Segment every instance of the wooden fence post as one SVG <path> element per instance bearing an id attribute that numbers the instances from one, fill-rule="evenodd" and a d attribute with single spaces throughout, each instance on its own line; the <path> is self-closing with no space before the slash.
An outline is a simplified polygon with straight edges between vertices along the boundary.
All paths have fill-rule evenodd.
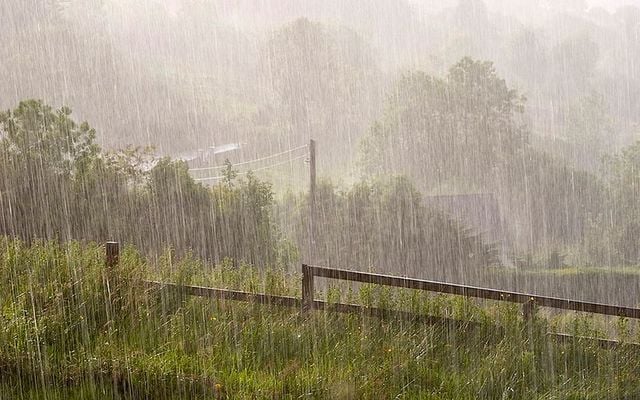
<path id="1" fill-rule="evenodd" d="M 526 327 L 528 331 L 531 331 L 535 310 L 535 302 L 533 298 L 532 298 L 522 304 L 523 310 L 523 317 L 525 324 Z"/>
<path id="2" fill-rule="evenodd" d="M 313 309 L 314 301 L 314 277 L 313 272 L 311 267 L 305 264 L 302 264 L 302 312 L 306 313 Z"/>
<path id="3" fill-rule="evenodd" d="M 108 272 L 113 272 L 117 266 L 119 262 L 119 243 L 117 242 L 110 241 L 106 243 L 106 267 Z"/>

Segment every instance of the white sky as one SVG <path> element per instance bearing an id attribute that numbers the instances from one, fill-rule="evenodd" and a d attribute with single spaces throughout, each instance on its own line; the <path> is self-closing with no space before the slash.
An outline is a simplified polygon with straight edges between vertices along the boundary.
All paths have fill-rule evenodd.
<path id="1" fill-rule="evenodd" d="M 615 11 L 619 7 L 625 5 L 634 5 L 640 8 L 640 0 L 588 0 L 587 3 L 591 6 L 597 6 L 602 7 L 610 11 Z"/>

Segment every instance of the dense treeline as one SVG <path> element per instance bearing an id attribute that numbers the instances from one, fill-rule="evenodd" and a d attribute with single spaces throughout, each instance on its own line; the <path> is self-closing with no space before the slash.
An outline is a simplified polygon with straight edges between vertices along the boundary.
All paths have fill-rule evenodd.
<path id="1" fill-rule="evenodd" d="M 139 172 L 126 165 L 146 156 L 135 152 L 106 154 L 90 146 L 120 147 L 126 144 L 156 144 L 160 154 L 176 154 L 215 144 L 242 143 L 243 156 L 272 154 L 315 138 L 321 143 L 320 172 L 357 182 L 351 163 L 361 142 L 364 175 L 405 174 L 423 195 L 488 192 L 496 197 L 505 220 L 505 236 L 517 253 L 537 252 L 573 254 L 575 263 L 632 264 L 638 262 L 634 198 L 632 150 L 620 150 L 636 139 L 638 119 L 640 10 L 635 6 L 621 7 L 616 11 L 586 6 L 586 2 L 553 2 L 544 6 L 527 1 L 457 0 L 424 3 L 399 0 L 374 0 L 365 11 L 358 0 L 245 2 L 175 0 L 172 7 L 159 2 L 26 0 L 18 6 L 0 5 L 0 12 L 9 18 L 0 28 L 6 44 L 0 48 L 2 107 L 11 108 L 24 98 L 42 98 L 52 104 L 67 104 L 98 128 L 95 139 L 83 150 L 86 166 L 59 174 L 71 160 L 67 154 L 46 168 L 24 150 L 2 157 L 11 172 L 4 180 L 5 213 L 4 230 L 24 235 L 70 237 L 118 236 L 130 237 L 150 248 L 163 239 L 196 249 L 209 258 L 231 253 L 251 258 L 230 237 L 258 236 L 251 227 L 228 228 L 217 202 L 242 202 L 235 197 L 206 190 L 189 181 L 181 163 L 160 163 L 153 175 L 148 164 Z M 168 227 L 131 229 L 126 224 L 147 225 L 160 218 Z M 259 228 L 281 242 L 290 232 Z M 217 189 L 239 194 L 249 181 Z M 155 187 L 174 182 L 181 188 L 166 192 Z M 84 215 L 75 221 L 61 223 L 61 215 Z M 299 249 L 307 248 L 297 233 L 291 236 Z M 114 203 L 124 211 L 106 218 Z M 55 184 L 56 191 L 47 190 L 40 180 Z M 214 236 L 207 228 L 219 224 Z M 271 250 L 270 260 L 283 251 Z"/>
<path id="2" fill-rule="evenodd" d="M 110 238 L 139 245 L 145 250 L 158 250 L 170 245 L 183 252 L 191 249 L 203 257 L 218 259 L 226 257 L 258 264 L 275 262 L 278 241 L 270 215 L 272 193 L 269 185 L 250 176 L 245 180 L 219 186 L 210 190 L 194 183 L 182 161 L 152 160 L 144 150 L 132 149 L 117 153 L 104 153 L 95 142 L 95 131 L 86 123 L 78 124 L 72 120 L 69 109 L 54 110 L 40 101 L 24 101 L 14 110 L 0 114 L 0 129 L 4 134 L 0 143 L 3 157 L 0 161 L 1 180 L 0 185 L 0 229 L 2 233 L 30 240 L 37 238 L 56 238 L 64 240 L 75 238 L 100 241 Z"/>
<path id="3" fill-rule="evenodd" d="M 463 280 L 466 274 L 473 275 L 479 268 L 498 263 L 495 244 L 485 242 L 479 234 L 435 209 L 425 206 L 422 197 L 409 180 L 397 177 L 364 181 L 347 190 L 340 190 L 326 181 L 317 188 L 315 213 L 310 212 L 309 197 L 288 197 L 279 208 L 282 212 L 299 211 L 292 216 L 279 216 L 286 228 L 300 245 L 304 254 L 318 263 L 336 267 L 357 266 L 382 272 L 446 280 Z"/>
<path id="4" fill-rule="evenodd" d="M 418 72 L 401 79 L 382 120 L 374 123 L 360 153 L 369 178 L 343 192 L 330 185 L 320 185 L 314 212 L 306 198 L 290 198 L 278 204 L 278 215 L 273 215 L 274 193 L 270 185 L 249 174 L 238 180 L 230 165 L 224 182 L 209 189 L 193 181 L 184 162 L 154 158 L 148 150 L 130 148 L 119 152 L 104 152 L 95 142 L 96 131 L 86 123 L 75 123 L 68 108 L 55 110 L 39 101 L 23 101 L 17 108 L 0 114 L 2 168 L 0 192 L 2 233 L 27 239 L 44 238 L 104 240 L 108 237 L 135 244 L 156 254 L 166 245 L 182 252 L 192 250 L 202 257 L 219 261 L 225 257 L 257 264 L 289 263 L 303 258 L 326 264 L 378 268 L 416 275 L 429 266 L 429 275 L 450 279 L 476 267 L 506 260 L 496 258 L 494 243 L 484 243 L 481 235 L 425 205 L 418 191 L 436 193 L 453 188 L 468 188 L 495 192 L 508 221 L 507 232 L 513 235 L 516 254 L 537 248 L 546 251 L 570 250 L 580 264 L 637 264 L 639 256 L 635 238 L 639 223 L 636 217 L 637 144 L 605 160 L 603 172 L 593 173 L 580 170 L 529 145 L 526 127 L 518 123 L 515 115 L 523 109 L 522 99 L 497 76 L 490 63 L 462 59 L 444 81 Z M 407 174 L 409 180 L 377 177 L 397 172 Z"/>
<path id="5" fill-rule="evenodd" d="M 409 73 L 398 81 L 382 118 L 374 123 L 362 144 L 361 159 L 368 180 L 342 193 L 330 186 L 320 186 L 313 224 L 308 200 L 300 199 L 280 204 L 277 219 L 272 212 L 275 202 L 272 187 L 251 174 L 238 180 L 230 166 L 225 182 L 209 189 L 192 181 L 185 162 L 153 158 L 149 151 L 132 148 L 107 154 L 95 143 L 96 131 L 86 123 L 76 124 L 68 107 L 55 110 L 39 101 L 24 101 L 14 110 L 0 114 L 2 135 L 1 232 L 24 238 L 93 239 L 115 238 L 155 252 L 168 245 L 217 261 L 226 257 L 258 264 L 287 263 L 300 257 L 334 265 L 376 266 L 412 274 L 425 265 L 448 265 L 450 273 L 497 261 L 479 235 L 425 206 L 419 193 L 441 193 L 473 190 L 495 193 L 507 222 L 507 233 L 515 252 L 571 250 L 574 262 L 612 265 L 637 263 L 640 256 L 636 250 L 637 212 L 635 191 L 637 176 L 637 144 L 615 156 L 606 157 L 602 171 L 587 172 L 530 145 L 528 128 L 517 119 L 525 106 L 524 99 L 498 76 L 491 63 L 465 58 L 453 66 L 446 78 L 435 78 L 420 72 Z M 399 173 L 408 175 L 409 180 L 390 180 L 375 177 Z"/>
<path id="6" fill-rule="evenodd" d="M 588 216 L 597 212 L 602 205 L 603 189 L 596 176 L 573 167 L 529 145 L 530 130 L 518 119 L 524 111 L 525 99 L 510 87 L 499 77 L 491 63 L 465 58 L 452 67 L 445 78 L 432 77 L 421 72 L 409 73 L 400 79 L 388 100 L 383 118 L 373 124 L 363 143 L 362 156 L 364 169 L 368 174 L 407 173 L 423 191 L 452 192 L 474 190 L 496 193 L 511 228 L 515 243 L 521 248 L 570 244 L 582 237 Z"/>
<path id="7" fill-rule="evenodd" d="M 330 186 L 322 185 L 317 195 L 316 225 L 309 220 L 311 209 L 306 199 L 299 199 L 281 203 L 277 209 L 292 217 L 280 227 L 273 213 L 276 204 L 271 186 L 250 173 L 243 179 L 236 178 L 234 170 L 229 165 L 224 182 L 209 188 L 194 182 L 184 162 L 153 158 L 148 150 L 132 149 L 106 154 L 95 142 L 95 131 L 86 123 L 76 124 L 68 108 L 55 110 L 39 101 L 29 100 L 20 103 L 17 109 L 0 114 L 0 130 L 5 133 L 0 143 L 3 156 L 0 165 L 0 233 L 29 240 L 44 238 L 96 240 L 115 239 L 136 245 L 150 254 L 159 254 L 167 245 L 182 253 L 192 251 L 201 257 L 218 261 L 226 258 L 258 265 L 287 265 L 303 257 L 317 262 L 356 267 L 377 266 L 414 274 L 426 265 L 440 273 L 445 265 L 449 269 L 446 276 L 467 267 L 485 265 L 495 261 L 480 237 L 439 212 L 425 208 L 418 193 L 407 180 L 397 179 L 386 182 L 362 183 L 347 193 L 338 193 Z"/>
<path id="8" fill-rule="evenodd" d="M 604 156 L 602 167 L 590 171 L 541 149 L 530 143 L 531 132 L 519 117 L 525 111 L 525 99 L 501 79 L 490 62 L 481 62 L 466 58 L 451 67 L 449 74 L 443 78 L 432 77 L 422 72 L 411 72 L 400 78 L 388 99 L 383 117 L 374 122 L 362 143 L 361 156 L 363 171 L 370 176 L 399 173 L 407 174 L 424 193 L 442 193 L 477 191 L 495 193 L 507 221 L 507 233 L 515 249 L 521 253 L 540 251 L 550 253 L 558 252 L 573 255 L 571 262 L 602 265 L 636 264 L 640 261 L 637 244 L 638 218 L 637 188 L 638 172 L 638 144 L 627 147 L 618 154 Z"/>
<path id="9" fill-rule="evenodd" d="M 172 154 L 214 144 L 246 142 L 246 152 L 277 151 L 313 137 L 325 144 L 326 156 L 318 161 L 324 169 L 348 165 L 359 139 L 383 107 L 385 95 L 392 95 L 393 83 L 403 72 L 421 70 L 432 76 L 443 76 L 449 67 L 464 56 L 494 61 L 499 74 L 529 99 L 524 117 L 532 128 L 530 142 L 585 169 L 597 170 L 603 150 L 615 151 L 633 140 L 638 125 L 640 82 L 638 73 L 640 10 L 632 6 L 611 10 L 587 6 L 586 1 L 541 3 L 524 0 L 456 0 L 436 2 L 397 0 L 372 0 L 364 8 L 360 0 L 250 1 L 246 2 L 174 0 L 172 6 L 153 0 L 108 0 L 94 1 L 26 0 L 17 5 L 1 5 L 0 14 L 8 16 L 0 31 L 6 43 L 0 50 L 2 108 L 9 108 L 26 98 L 41 98 L 54 105 L 67 104 L 99 129 L 99 142 L 113 149 L 128 144 L 155 145 L 162 154 Z"/>

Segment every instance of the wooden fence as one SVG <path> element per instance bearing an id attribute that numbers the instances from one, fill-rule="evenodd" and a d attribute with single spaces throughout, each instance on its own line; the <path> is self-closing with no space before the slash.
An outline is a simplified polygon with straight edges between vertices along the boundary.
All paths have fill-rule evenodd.
<path id="1" fill-rule="evenodd" d="M 260 304 L 299 308 L 303 314 L 316 310 L 324 310 L 345 313 L 358 313 L 376 317 L 392 316 L 431 323 L 445 323 L 453 327 L 472 327 L 480 325 L 474 322 L 414 313 L 405 311 L 370 307 L 355 304 L 333 303 L 314 299 L 314 278 L 317 277 L 388 286 L 462 296 L 469 298 L 476 298 L 522 304 L 524 321 L 530 321 L 536 306 L 630 318 L 640 319 L 640 309 L 627 307 L 537 295 L 440 282 L 322 267 L 302 264 L 302 298 L 248 292 L 145 280 L 142 284 L 151 289 L 169 289 L 188 295 L 223 300 L 251 302 Z M 119 246 L 117 242 L 106 242 L 106 258 L 107 284 L 118 279 L 113 275 L 119 259 Z M 596 340 L 602 347 L 610 347 L 618 345 L 618 341 L 598 338 L 579 337 L 579 339 Z M 576 339 L 574 336 L 558 333 L 547 334 L 560 342 Z"/>
<path id="2" fill-rule="evenodd" d="M 567 299 L 491 289 L 433 281 L 413 279 L 393 276 L 313 266 L 302 264 L 303 277 L 302 290 L 302 300 L 305 308 L 311 308 L 314 290 L 314 277 L 321 277 L 342 280 L 420 290 L 477 298 L 523 304 L 523 315 L 527 317 L 531 316 L 532 307 L 537 306 L 631 318 L 640 319 L 640 309 L 627 307 L 580 301 Z"/>

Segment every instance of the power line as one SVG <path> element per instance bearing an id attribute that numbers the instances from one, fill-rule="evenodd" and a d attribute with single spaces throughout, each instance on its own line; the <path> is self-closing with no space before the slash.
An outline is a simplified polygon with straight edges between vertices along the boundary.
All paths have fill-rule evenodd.
<path id="1" fill-rule="evenodd" d="M 253 170 L 253 172 L 257 172 L 263 170 L 269 169 L 278 166 L 304 158 L 308 157 L 308 153 L 306 153 L 293 158 L 292 158 L 267 166 L 266 166 Z"/>
<path id="2" fill-rule="evenodd" d="M 309 145 L 303 145 L 298 147 L 294 148 L 278 153 L 263 157 L 235 164 L 232 164 L 232 166 L 240 166 L 254 163 L 274 158 L 296 151 L 305 148 Z M 217 170 L 226 168 L 227 166 L 224 165 L 220 166 L 205 167 L 197 168 L 192 168 L 188 170 L 192 171 L 202 171 Z"/>
<path id="3" fill-rule="evenodd" d="M 235 175 L 237 176 L 245 175 L 251 172 L 257 172 L 272 168 L 292 162 L 307 157 L 308 155 L 306 152 L 305 154 L 286 160 L 277 163 L 262 167 L 257 169 L 244 172 L 240 172 Z M 209 177 L 201 178 L 194 178 L 194 181 L 200 181 L 217 180 L 225 178 L 227 176 L 222 175 L 220 176 Z"/>

